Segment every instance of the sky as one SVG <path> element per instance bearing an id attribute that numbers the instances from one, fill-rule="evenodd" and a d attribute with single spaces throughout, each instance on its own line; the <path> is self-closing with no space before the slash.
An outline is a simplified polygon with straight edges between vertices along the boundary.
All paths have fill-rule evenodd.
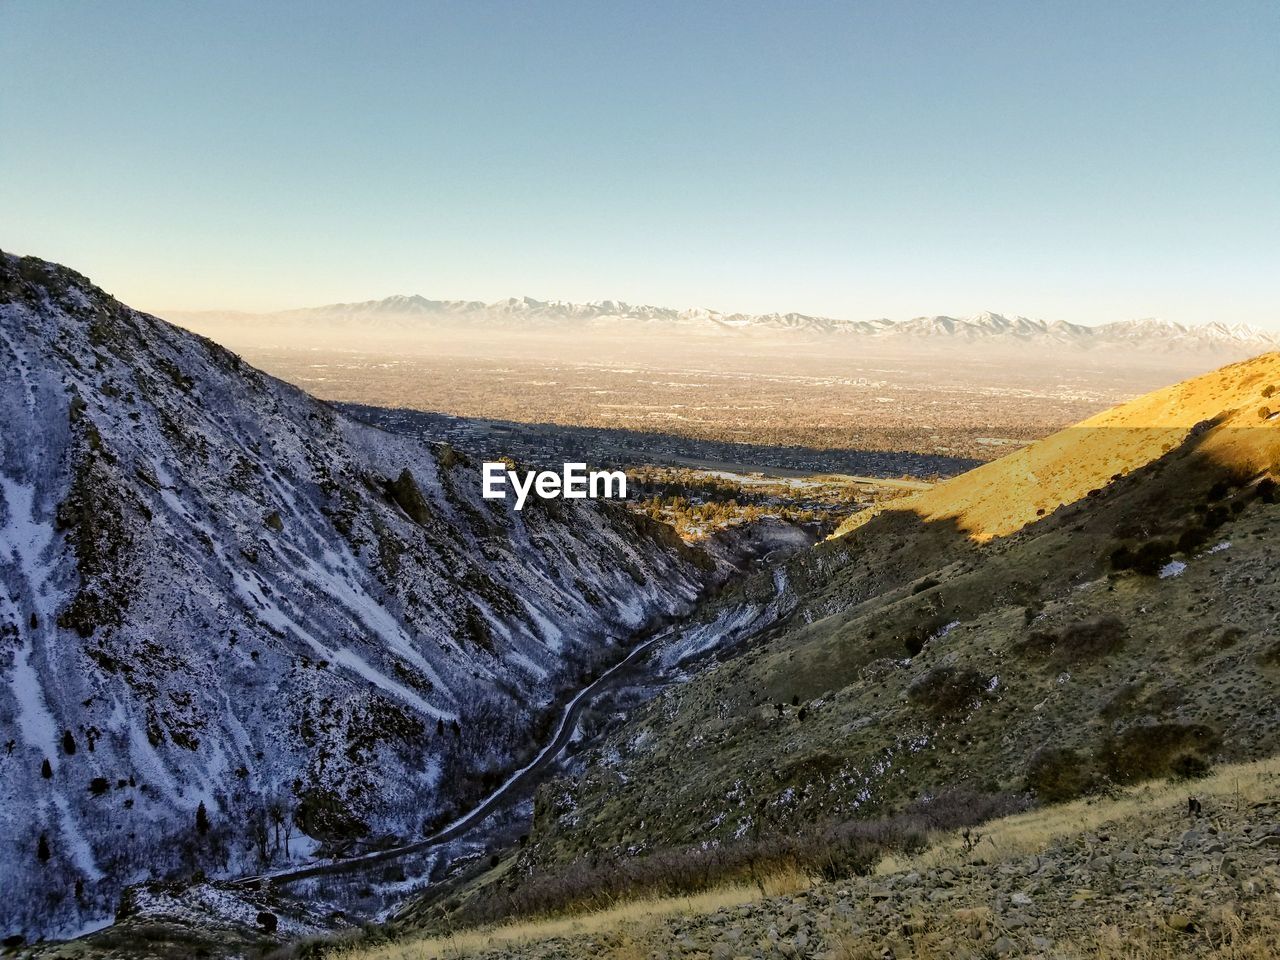
<path id="1" fill-rule="evenodd" d="M 0 249 L 65 262 L 137 308 L 266 310 L 414 293 L 436 298 L 616 299 L 678 307 L 800 312 L 853 319 L 995 312 L 1089 323 L 1157 316 L 1190 324 L 1217 320 L 1280 328 L 1280 6 L 1275 0 L 920 2 L 468 2 L 0 0 Z"/>

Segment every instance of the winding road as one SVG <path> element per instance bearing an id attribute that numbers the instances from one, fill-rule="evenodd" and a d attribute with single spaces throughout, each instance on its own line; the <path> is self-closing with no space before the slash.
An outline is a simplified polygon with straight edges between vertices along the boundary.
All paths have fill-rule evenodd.
<path id="1" fill-rule="evenodd" d="M 425 839 L 344 859 L 318 862 L 299 867 L 238 878 L 230 882 L 232 886 L 258 886 L 265 882 L 278 886 L 315 876 L 343 873 L 381 863 L 441 845 L 464 835 L 502 807 L 559 757 L 572 738 L 578 718 L 594 697 L 616 678 L 620 671 L 634 662 L 657 641 L 670 634 L 672 628 L 659 629 L 632 649 L 624 658 L 582 689 L 568 702 L 554 735 L 531 762 L 514 773 L 497 789 L 468 812 Z"/>

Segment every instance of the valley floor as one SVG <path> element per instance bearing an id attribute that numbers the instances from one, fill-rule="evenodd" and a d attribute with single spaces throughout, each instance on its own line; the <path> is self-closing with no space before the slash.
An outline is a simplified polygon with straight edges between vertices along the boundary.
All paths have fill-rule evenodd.
<path id="1" fill-rule="evenodd" d="M 1250 960 L 1280 956 L 1280 757 L 1226 768 L 1201 781 L 1151 783 L 1105 798 L 1091 798 L 993 821 L 968 836 L 945 835 L 918 856 L 882 862 L 874 875 L 830 883 L 783 875 L 765 882 L 765 896 L 755 887 L 730 887 L 694 897 L 639 901 L 596 913 L 515 924 L 343 952 L 343 960 L 424 960 L 449 957 L 620 960 L 667 957 L 731 960 L 738 958 L 931 958 L 935 957 L 1152 958 L 1193 956 Z M 1189 796 L 1202 804 L 1199 815 L 1188 813 Z"/>

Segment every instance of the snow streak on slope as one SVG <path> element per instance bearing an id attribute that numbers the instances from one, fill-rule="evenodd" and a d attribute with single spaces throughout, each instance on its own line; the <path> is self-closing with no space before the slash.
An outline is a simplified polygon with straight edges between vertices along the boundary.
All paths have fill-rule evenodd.
<path id="1" fill-rule="evenodd" d="M 479 468 L 456 453 L 357 424 L 207 341 L 124 307 L 68 269 L 0 254 L 0 415 L 0 753 L 0 869 L 15 894 L 0 901 L 0 934 L 63 935 L 113 914 L 123 886 L 148 878 L 248 872 L 280 856 L 270 838 L 273 810 L 287 810 L 297 830 L 333 844 L 385 835 L 420 836 L 467 806 L 513 769 L 555 696 L 618 655 L 616 642 L 645 620 L 684 609 L 700 589 L 703 561 L 658 527 L 617 508 L 587 502 L 531 504 L 520 514 L 480 497 Z"/>

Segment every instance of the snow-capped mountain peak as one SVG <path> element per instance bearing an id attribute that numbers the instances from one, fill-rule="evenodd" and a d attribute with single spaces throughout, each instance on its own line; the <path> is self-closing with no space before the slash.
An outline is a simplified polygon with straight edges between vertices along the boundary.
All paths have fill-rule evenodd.
<path id="1" fill-rule="evenodd" d="M 970 317 L 944 315 L 922 316 L 902 321 L 841 319 L 797 313 L 725 313 L 709 308 L 677 309 L 608 299 L 583 303 L 516 296 L 495 302 L 434 300 L 418 295 L 398 295 L 381 300 L 338 304 L 267 314 L 171 313 L 173 320 L 204 332 L 216 332 L 219 323 L 232 319 L 270 329 L 298 324 L 405 333 L 437 327 L 460 327 L 479 331 L 490 328 L 518 330 L 564 329 L 625 335 L 660 328 L 690 335 L 757 337 L 761 336 L 866 338 L 883 340 L 935 342 L 950 339 L 968 343 L 1049 344 L 1087 349 L 1120 347 L 1145 351 L 1202 350 L 1247 354 L 1280 348 L 1280 334 L 1219 320 L 1193 327 L 1153 318 L 1120 321 L 1096 326 L 987 311 Z"/>

